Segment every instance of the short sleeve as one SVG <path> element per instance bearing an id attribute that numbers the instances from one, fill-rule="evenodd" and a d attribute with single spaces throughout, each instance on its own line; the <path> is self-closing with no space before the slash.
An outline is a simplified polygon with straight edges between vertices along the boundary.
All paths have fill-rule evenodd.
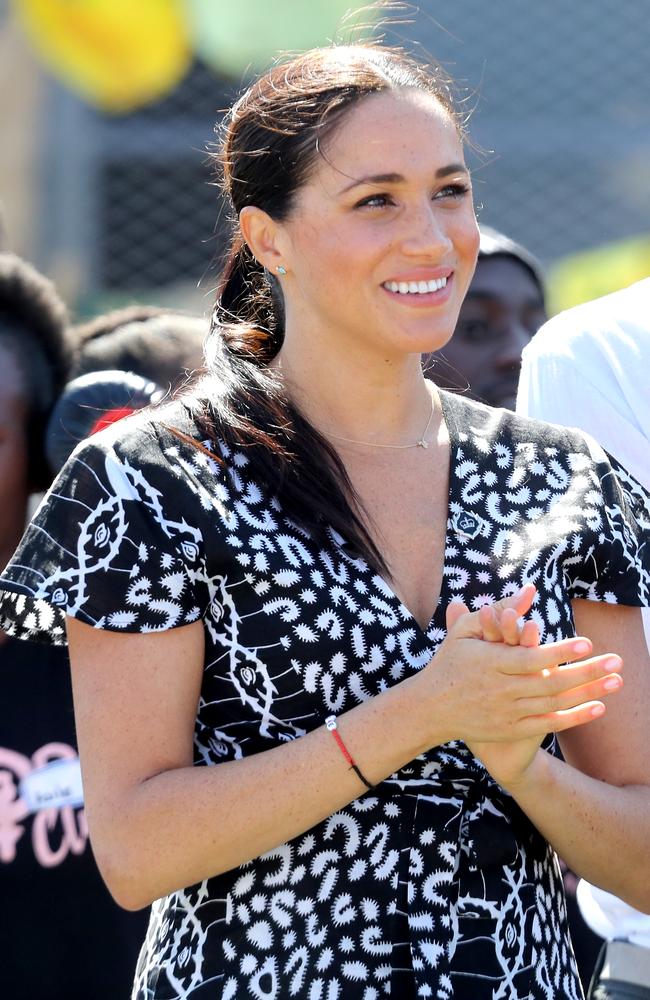
<path id="1" fill-rule="evenodd" d="M 569 552 L 564 564 L 564 571 L 571 597 L 641 607 L 650 607 L 650 494 L 613 458 L 589 435 L 578 432 L 584 444 L 581 452 L 573 451 L 574 474 L 587 482 L 583 496 L 584 508 L 582 512 L 585 529 L 580 536 L 573 539 L 573 551 Z"/>
<path id="2" fill-rule="evenodd" d="M 133 427 L 116 433 L 112 428 L 81 444 L 69 459 L 39 507 L 10 563 L 0 577 L 0 628 L 14 637 L 65 644 L 65 615 L 70 616 L 95 627 L 122 632 L 146 632 L 164 630 L 188 624 L 200 618 L 208 599 L 201 566 L 203 549 L 201 526 L 192 519 L 192 495 L 183 479 L 182 466 L 174 466 L 151 423 L 137 424 Z"/>

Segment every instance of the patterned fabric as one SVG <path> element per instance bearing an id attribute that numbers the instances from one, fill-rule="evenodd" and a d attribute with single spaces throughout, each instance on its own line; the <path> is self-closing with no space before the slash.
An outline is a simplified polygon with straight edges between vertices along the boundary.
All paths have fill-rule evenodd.
<path id="1" fill-rule="evenodd" d="M 450 601 L 461 599 L 472 608 L 513 593 L 525 581 L 533 581 L 540 592 L 532 613 L 546 642 L 573 634 L 570 600 L 575 597 L 637 605 L 648 603 L 650 575 L 642 490 L 585 435 L 497 411 L 442 393 L 452 450 L 444 574 L 439 606 L 425 632 L 389 587 L 333 533 L 326 549 L 318 546 L 248 474 L 246 453 L 223 446 L 221 463 L 171 434 L 170 424 L 191 432 L 179 405 L 149 421 L 136 417 L 80 446 L 47 496 L 1 581 L 0 626 L 22 636 L 62 642 L 65 612 L 106 630 L 143 632 L 170 628 L 202 619 L 206 638 L 205 668 L 194 741 L 197 766 L 238 759 L 298 737 L 427 665 L 445 635 L 444 612 Z M 462 742 L 435 747 L 315 828 L 239 868 L 170 895 L 155 904 L 134 987 L 135 1000 L 205 1000 L 209 997 L 320 1000 L 374 1000 L 383 996 L 475 1000 L 578 1000 L 582 995 L 568 936 L 562 885 L 555 854 Z"/>

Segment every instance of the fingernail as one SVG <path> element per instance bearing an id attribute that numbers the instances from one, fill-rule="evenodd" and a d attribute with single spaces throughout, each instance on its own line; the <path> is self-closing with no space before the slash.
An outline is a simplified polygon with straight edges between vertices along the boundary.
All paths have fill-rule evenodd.
<path id="1" fill-rule="evenodd" d="M 604 666 L 607 672 L 617 672 L 623 667 L 623 663 L 620 657 L 615 656 L 611 657 L 605 661 Z"/>
<path id="2" fill-rule="evenodd" d="M 587 654 L 590 650 L 590 645 L 586 640 L 581 640 L 573 644 L 573 651 L 578 654 Z"/>
<path id="3" fill-rule="evenodd" d="M 611 677 L 606 680 L 603 685 L 603 689 L 610 691 L 616 690 L 618 688 L 622 685 L 622 679 L 618 677 Z"/>
<path id="4" fill-rule="evenodd" d="M 599 717 L 603 715 L 605 711 L 605 707 L 601 704 L 596 704 L 598 705 L 594 705 L 590 712 L 591 717 L 595 718 Z"/>

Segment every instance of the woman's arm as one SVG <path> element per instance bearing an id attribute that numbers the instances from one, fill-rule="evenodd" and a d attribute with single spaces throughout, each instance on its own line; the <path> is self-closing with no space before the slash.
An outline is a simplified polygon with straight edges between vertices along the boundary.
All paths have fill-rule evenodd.
<path id="1" fill-rule="evenodd" d="M 639 610 L 580 600 L 573 603 L 576 629 L 591 638 L 596 653 L 612 647 L 623 657 L 625 686 L 608 704 L 605 716 L 588 726 L 564 731 L 560 739 L 566 764 L 540 751 L 517 781 L 505 786 L 533 822 L 571 868 L 591 882 L 611 892 L 643 912 L 650 912 L 650 662 Z"/>
<path id="2" fill-rule="evenodd" d="M 331 735 L 323 726 L 304 737 L 244 759 L 206 767 L 192 767 L 192 741 L 203 670 L 203 630 L 200 622 L 163 633 L 123 635 L 101 631 L 70 619 L 68 625 L 76 719 L 87 809 L 94 851 L 105 878 L 119 904 L 134 910 L 169 892 L 232 868 L 304 832 L 362 794 L 364 789 L 345 761 Z M 340 733 L 369 781 L 377 783 L 432 746 L 453 739 L 512 739 L 537 735 L 585 720 L 584 693 L 565 696 L 574 707 L 562 716 L 541 716 L 549 691 L 560 685 L 568 690 L 606 672 L 606 658 L 577 663 L 558 680 L 554 667 L 560 662 L 579 659 L 585 652 L 574 639 L 532 650 L 479 642 L 478 615 L 467 614 L 453 627 L 430 664 L 414 676 L 340 716 Z M 530 700 L 531 718 L 522 718 L 514 706 L 524 690 Z M 533 589 L 518 606 L 517 614 L 532 600 Z"/>

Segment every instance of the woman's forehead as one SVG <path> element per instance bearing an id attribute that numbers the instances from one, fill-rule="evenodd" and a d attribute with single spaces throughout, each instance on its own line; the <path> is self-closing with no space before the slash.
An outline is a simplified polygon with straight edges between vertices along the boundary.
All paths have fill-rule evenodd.
<path id="1" fill-rule="evenodd" d="M 463 162 L 462 144 L 457 126 L 450 113 L 434 96 L 424 92 L 409 89 L 369 95 L 347 112 L 329 137 L 316 166 L 317 171 L 338 173 L 342 184 L 347 174 L 351 178 L 401 172 L 428 164 L 432 173 L 450 160 Z"/>

